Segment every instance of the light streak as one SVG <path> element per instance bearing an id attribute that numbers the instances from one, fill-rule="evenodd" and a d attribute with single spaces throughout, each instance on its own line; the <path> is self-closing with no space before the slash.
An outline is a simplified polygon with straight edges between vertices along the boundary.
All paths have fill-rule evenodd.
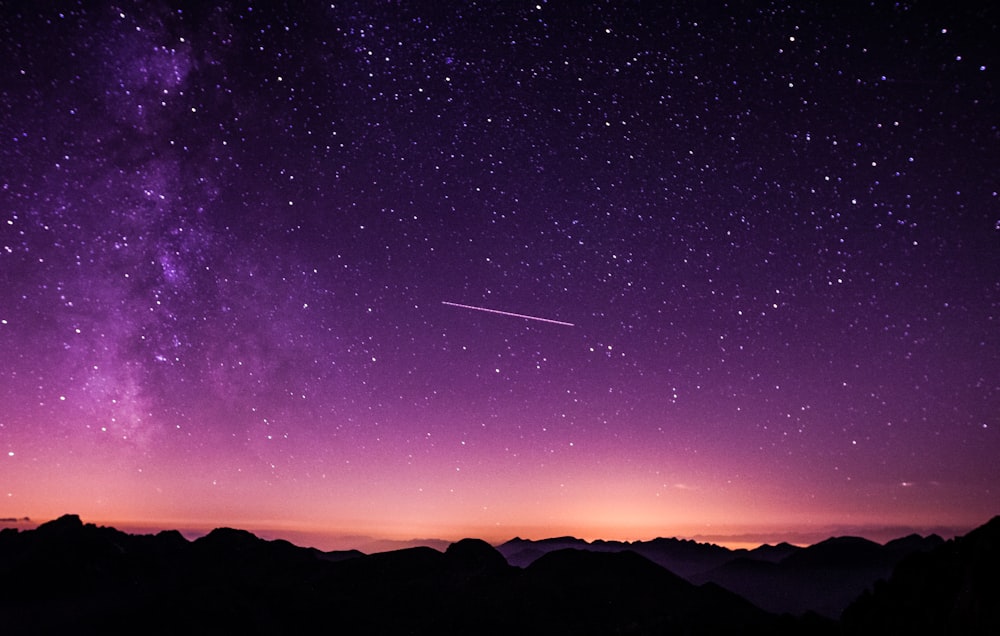
<path id="1" fill-rule="evenodd" d="M 545 318 L 523 314 L 487 308 L 455 303 L 442 300 L 442 304 L 450 306 L 491 313 L 514 317 L 564 326 L 574 327 L 575 325 L 572 323 Z"/>

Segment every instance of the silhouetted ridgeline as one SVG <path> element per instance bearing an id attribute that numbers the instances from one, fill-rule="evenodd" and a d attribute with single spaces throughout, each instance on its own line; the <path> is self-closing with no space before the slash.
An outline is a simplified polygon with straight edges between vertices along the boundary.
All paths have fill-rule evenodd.
<path id="1" fill-rule="evenodd" d="M 938 634 L 1000 635 L 1000 515 L 983 526 L 951 541 L 930 552 L 911 554 L 899 563 L 888 581 L 877 582 L 872 593 L 866 592 L 847 609 L 842 617 L 846 632 L 853 634 L 866 635 L 927 633 Z"/>
<path id="2" fill-rule="evenodd" d="M 696 584 L 713 583 L 740 595 L 767 611 L 799 615 L 810 611 L 836 619 L 846 607 L 877 580 L 888 577 L 897 561 L 912 552 L 930 550 L 944 542 L 936 534 L 926 538 L 913 535 L 881 545 L 858 537 L 837 537 L 803 549 L 784 543 L 774 546 L 766 545 L 750 550 L 731 550 L 715 545 L 685 540 L 660 538 L 649 541 L 626 542 L 596 541 L 591 543 L 570 537 L 533 541 L 516 538 L 497 547 L 511 564 L 524 567 L 551 550 L 571 548 L 602 552 L 633 551 Z"/>
<path id="3" fill-rule="evenodd" d="M 585 542 L 570 538 L 536 542 L 513 540 L 497 549 L 471 538 L 450 545 L 443 553 L 426 547 L 368 555 L 357 552 L 323 552 L 280 541 L 266 541 L 242 530 L 218 529 L 192 542 L 173 530 L 154 535 L 128 535 L 114 529 L 85 524 L 76 516 L 66 516 L 28 531 L 0 530 L 0 615 L 5 633 L 102 633 L 537 634 L 862 634 L 908 632 L 912 624 L 942 626 L 938 633 L 985 633 L 996 626 L 998 518 L 962 539 L 947 542 L 911 537 L 882 546 L 857 539 L 834 539 L 806 549 L 785 545 L 738 551 L 670 539 L 639 543 Z M 810 612 L 798 618 L 764 611 L 770 596 L 780 599 L 789 584 L 817 577 L 827 582 L 831 597 L 816 600 L 817 606 L 838 601 L 842 584 L 904 558 L 890 580 L 851 605 L 841 625 Z M 773 587 L 752 603 L 731 590 L 749 582 Z M 729 590 L 709 581 L 698 586 L 691 579 L 730 576 Z M 516 550 L 527 567 L 510 566 L 501 552 Z M 684 577 L 662 564 L 676 562 Z M 818 582 L 808 594 L 819 594 Z"/>

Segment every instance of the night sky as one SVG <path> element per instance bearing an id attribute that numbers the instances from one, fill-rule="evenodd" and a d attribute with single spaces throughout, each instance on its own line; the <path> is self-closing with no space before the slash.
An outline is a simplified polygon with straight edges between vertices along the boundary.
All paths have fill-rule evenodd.
<path id="1" fill-rule="evenodd" d="M 1000 168 L 997 8 L 929 12 L 925 3 L 801 3 L 491 2 L 436 2 L 234 3 L 0 3 L 0 516 L 46 520 L 71 511 L 90 521 L 186 527 L 225 525 L 312 534 L 315 545 L 333 545 L 339 535 L 502 539 L 567 534 L 611 539 L 822 532 L 843 527 L 877 538 L 887 528 L 973 527 L 1000 511 Z"/>

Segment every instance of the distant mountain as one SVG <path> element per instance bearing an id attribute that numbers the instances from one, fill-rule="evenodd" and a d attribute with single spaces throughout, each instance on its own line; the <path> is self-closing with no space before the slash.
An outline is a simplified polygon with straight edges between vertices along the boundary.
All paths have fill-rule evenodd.
<path id="1" fill-rule="evenodd" d="M 510 564 L 520 567 L 526 567 L 545 554 L 552 551 L 563 549 L 587 549 L 591 546 L 587 541 L 572 537 L 561 537 L 536 540 L 521 539 L 520 537 L 516 537 L 496 547 L 498 551 L 503 555 Z"/>
<path id="2" fill-rule="evenodd" d="M 843 614 L 844 633 L 861 635 L 919 633 L 979 635 L 1000 635 L 1000 515 L 982 526 L 961 537 L 942 543 L 932 550 L 911 554 L 899 562 L 888 581 L 881 581 L 850 605 Z"/>
<path id="3" fill-rule="evenodd" d="M 804 634 L 831 629 L 832 623 L 815 624 L 777 617 L 714 585 L 696 586 L 632 551 L 599 552 L 559 549 L 545 555 L 525 569 L 510 566 L 499 551 L 481 540 L 469 539 L 450 544 L 444 553 L 424 546 L 368 555 L 353 552 L 328 554 L 282 541 L 265 541 L 245 531 L 222 527 L 192 542 L 173 531 L 150 535 L 130 535 L 111 528 L 93 526 L 70 514 L 29 531 L 0 530 L 0 615 L 5 633 L 147 634 L 284 633 L 413 634 L 649 634 L 672 633 L 725 634 Z"/>
<path id="4" fill-rule="evenodd" d="M 1000 633 L 996 607 L 1000 518 L 954 542 L 913 536 L 883 545 L 843 536 L 806 548 L 778 544 L 749 551 L 676 540 L 588 543 L 568 536 L 546 541 L 513 540 L 500 548 L 522 554 L 534 550 L 543 553 L 524 568 L 509 565 L 501 552 L 479 539 L 463 539 L 440 551 L 422 546 L 368 555 L 353 551 L 328 553 L 278 540 L 269 542 L 241 529 L 221 528 L 191 542 L 174 530 L 152 535 L 131 535 L 68 515 L 30 530 L 0 529 L 0 621 L 5 633 L 149 634 L 282 633 L 425 634 L 819 634 L 917 633 L 922 626 L 934 633 Z M 813 613 L 777 615 L 774 607 L 789 607 L 795 612 L 818 608 L 832 617 L 845 596 L 901 559 L 891 578 L 851 604 L 841 624 Z M 670 559 L 687 567 L 722 562 L 703 574 L 684 577 L 656 563 L 639 550 L 662 560 Z"/>
<path id="5" fill-rule="evenodd" d="M 746 598 L 762 608 L 775 613 L 789 613 L 797 615 L 812 611 L 836 619 L 852 601 L 877 581 L 888 577 L 896 563 L 905 556 L 913 552 L 930 550 L 940 544 L 942 538 L 935 536 L 923 538 L 914 536 L 903 542 L 883 545 L 858 537 L 835 537 L 805 548 L 787 550 L 787 557 L 775 559 L 775 551 L 764 552 L 771 560 L 762 560 L 749 554 L 692 577 L 695 582 L 713 582 Z"/>
<path id="6" fill-rule="evenodd" d="M 415 547 L 429 547 L 442 552 L 447 549 L 451 542 L 446 540 L 438 539 L 417 539 L 407 540 L 373 539 L 356 546 L 357 548 L 366 553 L 385 552 Z"/>
<path id="7" fill-rule="evenodd" d="M 748 551 L 747 556 L 755 560 L 776 563 L 781 561 L 803 548 L 784 542 L 774 545 L 763 545 Z"/>
<path id="8" fill-rule="evenodd" d="M 693 625 L 707 633 L 738 633 L 742 630 L 761 631 L 778 628 L 775 618 L 741 598 L 715 586 L 698 587 L 632 551 L 596 552 L 571 549 L 560 549 L 546 554 L 530 565 L 525 572 L 532 593 L 529 608 L 544 623 L 550 621 L 571 633 L 613 634 L 629 626 L 641 633 L 683 633 Z"/>
<path id="9" fill-rule="evenodd" d="M 513 566 L 526 567 L 546 553 L 556 550 L 571 548 L 599 552 L 613 552 L 632 551 L 677 574 L 686 577 L 709 570 L 746 553 L 746 550 L 731 550 L 717 545 L 672 538 L 659 538 L 648 541 L 625 542 L 596 540 L 592 543 L 572 537 L 560 537 L 549 539 L 537 540 L 513 539 L 496 547 Z"/>
<path id="10" fill-rule="evenodd" d="M 750 550 L 732 550 L 713 544 L 669 538 L 630 542 L 599 541 L 589 542 L 569 536 L 535 541 L 516 538 L 497 547 L 512 565 L 528 567 L 548 552 L 570 548 L 601 552 L 632 551 L 696 584 L 714 583 L 746 598 L 767 611 L 797 615 L 814 612 L 830 618 L 837 618 L 847 605 L 879 579 L 888 577 L 897 562 L 912 552 L 929 550 L 943 541 L 936 534 L 926 538 L 913 535 L 881 545 L 859 537 L 837 537 L 803 548 L 784 543 L 773 546 L 767 545 Z"/>
<path id="11" fill-rule="evenodd" d="M 945 543 L 944 539 L 935 534 L 924 537 L 917 534 L 912 534 L 907 536 L 892 540 L 885 544 L 885 549 L 891 554 L 901 557 L 905 557 L 917 552 L 925 552 L 935 548 Z"/>

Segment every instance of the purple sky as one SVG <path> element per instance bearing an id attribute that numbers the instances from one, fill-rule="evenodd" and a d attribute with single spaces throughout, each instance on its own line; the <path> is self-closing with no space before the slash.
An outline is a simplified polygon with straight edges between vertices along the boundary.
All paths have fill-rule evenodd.
<path id="1" fill-rule="evenodd" d="M 73 511 L 86 519 L 180 526 L 225 525 L 390 538 L 577 534 L 611 539 L 810 531 L 829 527 L 969 528 L 1000 512 L 1000 242 L 997 8 L 954 9 L 953 14 L 888 3 L 730 3 L 582 3 L 358 2 L 279 9 L 242 1 L 208 9 L 200 3 L 16 3 L 0 9 L 0 516 L 45 519 Z"/>

